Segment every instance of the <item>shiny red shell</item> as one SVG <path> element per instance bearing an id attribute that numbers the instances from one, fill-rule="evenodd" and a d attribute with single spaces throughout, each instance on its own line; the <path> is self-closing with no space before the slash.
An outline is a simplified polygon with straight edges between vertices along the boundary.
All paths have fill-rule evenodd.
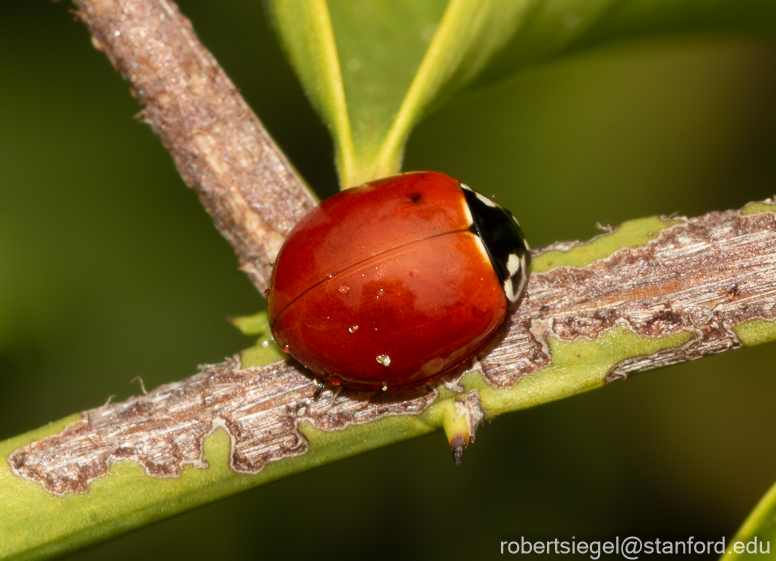
<path id="1" fill-rule="evenodd" d="M 268 315 L 274 337 L 284 350 L 314 373 L 331 383 L 366 389 L 396 389 L 416 385 L 438 377 L 470 359 L 490 342 L 507 318 L 508 302 L 481 240 L 471 230 L 472 218 L 458 180 L 440 173 L 418 172 L 391 177 L 346 190 L 328 199 L 304 217 L 291 232 L 277 258 L 268 293 Z"/>

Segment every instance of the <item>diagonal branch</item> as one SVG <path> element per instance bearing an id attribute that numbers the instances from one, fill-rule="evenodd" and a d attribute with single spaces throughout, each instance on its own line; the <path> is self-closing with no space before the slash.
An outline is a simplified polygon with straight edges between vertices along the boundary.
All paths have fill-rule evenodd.
<path id="1" fill-rule="evenodd" d="M 695 219 L 645 219 L 585 243 L 559 244 L 534 252 L 534 269 L 525 296 L 503 336 L 460 381 L 451 380 L 385 396 L 353 391 L 326 392 L 322 400 L 313 400 L 314 384 L 299 367 L 288 363 L 258 364 L 239 356 L 187 380 L 159 388 L 150 394 L 82 414 L 84 418 L 59 434 L 22 448 L 8 457 L 16 474 L 40 482 L 53 494 L 82 493 L 116 461 L 130 458 L 145 466 L 147 473 L 163 476 L 179 475 L 186 464 L 204 467 L 202 440 L 217 426 L 225 427 L 232 440 L 230 466 L 237 472 L 259 473 L 267 463 L 307 453 L 310 446 L 298 427 L 305 422 L 320 431 L 338 430 L 395 416 L 412 416 L 421 420 L 420 433 L 444 425 L 458 457 L 482 418 L 584 391 L 637 372 L 736 348 L 750 342 L 774 339 L 770 322 L 776 319 L 776 222 L 771 207 L 760 205 L 741 212 L 712 213 Z M 190 23 L 170 0 L 74 0 L 95 41 L 127 79 L 145 107 L 144 117 L 168 148 L 187 183 L 198 191 L 202 201 L 240 257 L 241 264 L 259 289 L 266 287 L 272 259 L 294 222 L 315 203 L 312 196 L 211 55 L 197 40 Z M 578 373 L 570 376 L 563 352 L 574 347 Z M 584 359 L 580 345 L 605 341 L 614 348 L 594 347 Z M 552 378 L 560 368 L 566 378 Z"/>
<path id="2" fill-rule="evenodd" d="M 69 551 L 285 475 L 444 427 L 458 457 L 484 418 L 585 391 L 638 372 L 776 338 L 776 216 L 772 200 L 737 211 L 714 213 L 692 219 L 648 219 L 632 222 L 585 244 L 560 244 L 534 252 L 534 270 L 520 306 L 503 335 L 469 370 L 430 385 L 389 394 L 326 389 L 316 400 L 314 382 L 289 361 L 258 359 L 268 340 L 222 364 L 204 367 L 198 375 L 117 404 L 110 404 L 0 444 L 0 494 L 0 503 L 14 506 L 0 518 L 0 556 Z M 242 266 L 261 291 L 267 284 L 272 259 L 293 223 L 315 203 L 312 196 L 208 52 L 198 42 L 189 23 L 169 0 L 74 0 L 95 41 L 127 79 L 145 107 L 144 116 L 167 146 L 186 182 L 196 190 L 221 231 L 234 246 Z M 213 441 L 220 452 L 207 451 Z M 70 495 L 65 501 L 51 495 Z"/>
<path id="3" fill-rule="evenodd" d="M 75 0 L 78 15 L 89 27 L 94 45 L 106 54 L 114 66 L 130 84 L 131 91 L 144 106 L 143 117 L 170 152 L 183 179 L 196 191 L 221 232 L 235 248 L 242 268 L 262 293 L 268 284 L 272 263 L 286 235 L 298 220 L 315 205 L 315 197 L 287 160 L 209 51 L 199 42 L 190 23 L 171 0 Z"/>
<path id="4" fill-rule="evenodd" d="M 204 437 L 220 426 L 230 434 L 230 467 L 238 473 L 258 474 L 272 463 L 308 455 L 315 464 L 386 443 L 382 440 L 351 442 L 348 430 L 392 417 L 404 417 L 405 431 L 386 430 L 383 439 L 396 440 L 445 426 L 446 430 L 461 416 L 471 421 L 465 435 L 471 438 L 480 419 L 577 393 L 635 373 L 774 338 L 776 314 L 776 215 L 769 206 L 757 205 L 740 211 L 714 212 L 694 219 L 650 220 L 628 223 L 619 231 L 563 251 L 550 248 L 534 252 L 538 268 L 620 236 L 640 223 L 662 230 L 641 235 L 649 240 L 635 247 L 622 247 L 605 257 L 577 267 L 562 266 L 531 274 L 524 298 L 498 346 L 482 356 L 479 368 L 443 381 L 401 392 L 373 393 L 331 388 L 315 399 L 315 382 L 287 360 L 260 367 L 247 365 L 239 356 L 184 381 L 163 386 L 144 396 L 83 413 L 83 418 L 56 434 L 17 449 L 8 458 L 15 474 L 37 482 L 52 494 L 86 493 L 92 481 L 107 474 L 112 464 L 130 459 L 144 466 L 146 474 L 158 477 L 179 477 L 185 465 L 207 468 L 202 448 Z M 333 456 L 314 436 L 330 432 L 339 445 Z M 311 435 L 299 429 L 304 425 L 315 430 Z M 572 367 L 582 368 L 580 375 L 569 374 Z"/>

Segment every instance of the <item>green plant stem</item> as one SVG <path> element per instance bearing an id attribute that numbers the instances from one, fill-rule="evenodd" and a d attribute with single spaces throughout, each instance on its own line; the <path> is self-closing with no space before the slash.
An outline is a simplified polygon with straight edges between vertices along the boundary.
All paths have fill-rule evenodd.
<path id="1" fill-rule="evenodd" d="M 89 545 L 135 528 L 268 481 L 444 427 L 458 458 L 481 420 L 594 389 L 634 373 L 776 338 L 776 297 L 772 290 L 776 258 L 776 215 L 770 201 L 741 210 L 710 214 L 694 219 L 648 219 L 632 222 L 585 244 L 558 244 L 535 254 L 536 268 L 519 309 L 499 344 L 480 357 L 479 366 L 457 378 L 389 395 L 328 388 L 315 399 L 316 382 L 280 358 L 284 355 L 271 343 L 262 318 L 237 320 L 247 332 L 262 333 L 256 345 L 235 359 L 123 403 L 110 404 L 0 444 L 0 504 L 13 506 L 0 520 L 0 558 L 39 559 Z M 552 265 L 563 256 L 575 266 Z"/>

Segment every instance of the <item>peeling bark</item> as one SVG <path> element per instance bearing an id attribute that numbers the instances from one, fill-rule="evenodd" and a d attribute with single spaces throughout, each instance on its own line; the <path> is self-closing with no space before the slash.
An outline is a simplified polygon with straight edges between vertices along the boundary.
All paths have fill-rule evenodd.
<path id="1" fill-rule="evenodd" d="M 496 388 L 509 388 L 552 364 L 548 338 L 566 342 L 596 338 L 617 324 L 646 339 L 688 331 L 695 336 L 682 346 L 623 361 L 608 372 L 607 381 L 632 373 L 693 359 L 741 346 L 733 328 L 752 319 L 776 320 L 776 216 L 771 211 L 747 216 L 730 211 L 710 214 L 674 225 L 640 248 L 623 248 L 584 267 L 561 267 L 531 276 L 525 295 L 498 344 L 478 359 L 485 382 Z M 56 434 L 23 447 L 8 456 L 14 474 L 38 482 L 52 494 L 83 493 L 117 461 L 136 461 L 153 477 L 178 477 L 186 464 L 206 468 L 202 440 L 217 427 L 223 427 L 231 437 L 230 467 L 240 473 L 257 473 L 269 463 L 309 452 L 310 444 L 298 428 L 303 421 L 327 432 L 392 416 L 421 414 L 436 400 L 440 384 L 456 393 L 465 389 L 451 379 L 401 392 L 373 393 L 329 389 L 315 400 L 316 383 L 288 361 L 261 368 L 242 368 L 234 358 L 184 381 L 160 387 L 149 394 L 82 413 L 84 418 Z M 75 0 L 80 18 L 88 24 L 96 46 L 105 52 L 145 106 L 144 117 L 169 149 L 185 181 L 196 190 L 221 231 L 234 246 L 242 267 L 261 291 L 266 287 L 273 258 L 293 224 L 315 204 L 311 195 L 210 54 L 198 41 L 189 23 L 169 0 Z M 470 393 L 464 405 L 470 413 L 480 411 L 478 394 Z M 571 242 L 544 249 L 567 251 L 579 245 Z M 482 414 L 471 416 L 470 429 L 472 438 Z"/>
<path id="2" fill-rule="evenodd" d="M 321 431 L 341 430 L 351 425 L 370 423 L 390 415 L 418 415 L 437 397 L 437 390 L 426 386 L 400 392 L 361 392 L 341 389 L 325 391 L 314 399 L 317 384 L 286 361 L 263 368 L 240 368 L 239 359 L 235 358 L 218 365 L 204 367 L 201 373 L 184 381 L 163 386 L 146 395 L 84 412 L 83 419 L 69 426 L 61 433 L 30 444 L 10 455 L 8 461 L 15 474 L 40 483 L 52 494 L 85 493 L 93 480 L 107 473 L 114 462 L 135 461 L 144 467 L 147 474 L 156 477 L 180 477 L 186 464 L 201 468 L 208 467 L 202 451 L 203 439 L 217 427 L 223 427 L 229 434 L 232 442 L 230 465 L 237 473 L 257 473 L 269 462 L 300 455 L 308 451 L 308 441 L 299 431 L 299 425 L 305 421 Z"/>
<path id="3" fill-rule="evenodd" d="M 647 339 L 685 331 L 696 334 L 687 344 L 648 356 L 630 358 L 615 366 L 608 374 L 609 381 L 636 372 L 693 359 L 741 346 L 732 328 L 752 319 L 776 320 L 776 214 L 769 212 L 744 216 L 736 211 L 711 213 L 666 229 L 643 247 L 621 249 L 584 267 L 561 267 L 531 276 L 524 298 L 500 344 L 479 360 L 485 381 L 496 388 L 507 388 L 553 364 L 547 338 L 570 342 L 583 338 L 592 340 L 618 324 Z M 262 368 L 241 369 L 236 358 L 181 382 L 164 386 L 146 395 L 83 413 L 85 417 L 60 433 L 16 450 L 8 459 L 15 474 L 42 484 L 51 494 L 85 493 L 91 481 L 107 472 L 112 462 L 130 460 L 139 462 L 151 476 L 178 477 L 186 464 L 205 468 L 201 440 L 219 425 L 228 431 L 232 440 L 231 467 L 241 473 L 257 473 L 269 462 L 307 453 L 310 445 L 297 428 L 304 421 L 323 431 L 333 431 L 395 415 L 419 415 L 435 401 L 439 384 L 451 391 L 463 391 L 450 379 L 402 392 L 326 391 L 315 401 L 315 382 L 287 361 Z M 466 395 L 466 413 L 480 410 L 477 392 Z M 483 415 L 471 415 L 470 432 L 472 437 Z"/>
<path id="4" fill-rule="evenodd" d="M 142 116 L 173 156 L 178 170 L 187 184 L 198 192 L 200 199 L 221 232 L 233 246 L 240 260 L 240 268 L 247 273 L 261 293 L 266 288 L 271 274 L 271 264 L 292 226 L 317 203 L 314 197 L 208 50 L 199 41 L 190 23 L 170 0 L 75 0 L 77 16 L 88 25 L 95 46 L 106 54 L 114 66 L 130 84 L 131 91 L 144 107 Z"/>
<path id="5" fill-rule="evenodd" d="M 511 387 L 523 377 L 539 371 L 551 363 L 547 337 L 566 342 L 597 338 L 606 330 L 619 325 L 646 339 L 684 332 L 695 333 L 694 337 L 684 345 L 647 356 L 630 358 L 617 365 L 608 375 L 607 381 L 623 378 L 632 373 L 695 359 L 742 346 L 732 328 L 752 319 L 776 320 L 776 215 L 770 212 L 743 216 L 737 211 L 711 213 L 691 220 L 680 218 L 683 223 L 663 230 L 656 239 L 642 247 L 620 249 L 608 257 L 581 268 L 559 267 L 545 273 L 532 275 L 523 301 L 501 345 L 480 361 L 487 382 L 497 388 Z"/>

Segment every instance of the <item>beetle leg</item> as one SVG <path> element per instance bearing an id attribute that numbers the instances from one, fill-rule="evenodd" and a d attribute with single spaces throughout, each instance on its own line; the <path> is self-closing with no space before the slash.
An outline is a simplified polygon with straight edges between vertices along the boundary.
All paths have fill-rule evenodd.
<path id="1" fill-rule="evenodd" d="M 316 401 L 321 394 L 324 388 L 325 382 L 323 381 L 318 381 L 318 385 L 313 395 L 313 399 Z"/>

